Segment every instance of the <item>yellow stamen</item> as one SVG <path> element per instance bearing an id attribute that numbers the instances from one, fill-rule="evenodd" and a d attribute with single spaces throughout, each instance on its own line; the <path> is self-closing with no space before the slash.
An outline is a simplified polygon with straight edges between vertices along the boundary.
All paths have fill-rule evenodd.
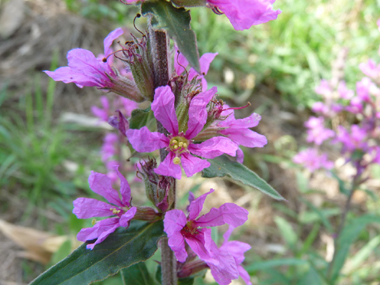
<path id="1" fill-rule="evenodd" d="M 175 157 L 173 160 L 173 163 L 177 165 L 181 163 L 181 159 L 179 157 Z"/>
<path id="2" fill-rule="evenodd" d="M 183 142 L 179 142 L 178 144 L 180 148 L 181 147 L 183 146 Z"/>
<path id="3" fill-rule="evenodd" d="M 92 218 L 92 225 L 95 225 L 96 221 L 95 217 L 93 220 Z"/>
<path id="4" fill-rule="evenodd" d="M 187 148 L 187 143 L 183 143 L 183 147 L 186 148 Z"/>
<path id="5" fill-rule="evenodd" d="M 173 146 L 174 149 L 178 149 L 178 146 L 176 145 Z"/>

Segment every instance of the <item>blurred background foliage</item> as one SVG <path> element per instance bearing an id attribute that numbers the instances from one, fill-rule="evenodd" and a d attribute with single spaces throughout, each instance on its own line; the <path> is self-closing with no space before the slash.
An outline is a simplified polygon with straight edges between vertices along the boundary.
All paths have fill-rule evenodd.
<path id="1" fill-rule="evenodd" d="M 379 61 L 378 49 L 380 36 L 376 23 L 380 10 L 380 0 L 277 0 L 274 7 L 283 11 L 277 20 L 243 31 L 234 31 L 226 17 L 214 15 L 209 9 L 192 9 L 192 27 L 197 34 L 199 53 L 218 52 L 207 76 L 209 84 L 218 86 L 219 94 L 232 105 L 245 105 L 249 100 L 253 108 L 242 110 L 241 117 L 255 110 L 264 117 L 257 130 L 268 137 L 269 145 L 260 150 L 245 150 L 246 156 L 245 164 L 256 171 L 287 199 L 288 203 L 279 203 L 227 180 L 204 181 L 198 177 L 193 181 L 183 180 L 180 205 L 185 206 L 188 191 L 200 191 L 214 187 L 220 189 L 219 199 L 208 207 L 217 206 L 226 201 L 233 201 L 249 210 L 251 214 L 247 226 L 234 234 L 241 240 L 250 243 L 253 248 L 247 255 L 245 265 L 255 284 L 327 284 L 323 277 L 327 259 L 331 258 L 334 231 L 338 225 L 340 210 L 344 202 L 344 184 L 322 173 L 309 174 L 292 164 L 291 159 L 303 143 L 303 122 L 310 113 L 309 107 L 319 99 L 314 90 L 321 78 L 330 78 L 333 63 L 344 48 L 348 51 L 344 66 L 344 76 L 349 87 L 354 88 L 361 75 L 358 64 L 371 58 Z M 79 221 L 71 213 L 73 199 L 79 196 L 95 197 L 87 183 L 88 171 L 106 172 L 99 156 L 103 135 L 108 131 L 91 118 L 90 105 L 98 105 L 100 91 L 89 88 L 85 90 L 52 81 L 40 72 L 45 69 L 52 70 L 67 63 L 65 56 L 69 49 L 79 47 L 91 49 L 95 54 L 102 52 L 102 40 L 114 27 L 124 26 L 137 35 L 131 22 L 139 10 L 135 7 L 126 6 L 118 1 L 86 0 L 47 1 L 43 0 L 17 0 L 26 11 L 13 34 L 1 37 L 0 44 L 0 56 L 4 58 L 0 65 L 0 217 L 8 222 L 71 237 L 55 247 L 50 266 L 65 257 L 74 245 L 75 235 L 83 225 L 90 226 L 91 221 Z M 379 186 L 380 170 L 373 168 L 373 179 L 354 199 L 354 207 L 348 218 L 351 229 L 348 245 L 354 244 L 344 257 L 348 256 L 339 280 L 340 284 L 379 284 L 380 230 L 375 218 L 380 215 Z M 45 268 L 39 263 L 23 260 L 12 254 L 18 250 L 16 245 L 8 246 L 0 255 L 0 260 L 11 258 L 11 267 L 0 266 L 0 280 L 11 280 L 20 284 L 28 282 Z M 121 283 L 120 276 L 101 282 L 108 285 Z M 195 284 L 210 284 L 207 274 L 205 280 L 198 278 Z M 137 26 L 144 27 L 144 19 L 138 19 Z M 1 0 L 0 9 L 4 10 L 7 1 Z M 141 192 L 141 186 L 136 182 L 134 186 Z M 213 235 L 221 240 L 222 232 Z M 147 265 L 152 269 L 156 265 L 152 262 Z M 339 156 L 332 147 L 331 154 Z M 0 235 L 0 240 L 7 241 L 5 237 Z M 133 181 L 134 173 L 128 178 Z"/>

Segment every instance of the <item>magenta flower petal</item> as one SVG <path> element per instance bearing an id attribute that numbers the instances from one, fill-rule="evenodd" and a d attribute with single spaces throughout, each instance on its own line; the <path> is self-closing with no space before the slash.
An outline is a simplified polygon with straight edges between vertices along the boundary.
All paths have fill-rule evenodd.
<path id="1" fill-rule="evenodd" d="M 140 129 L 129 129 L 126 133 L 129 141 L 135 150 L 139 152 L 151 152 L 158 149 L 166 147 L 169 143 L 168 138 L 163 134 L 156 132 L 150 132 L 148 128 L 145 126 Z"/>
<path id="2" fill-rule="evenodd" d="M 267 144 L 267 140 L 265 136 L 248 129 L 239 128 L 227 128 L 229 129 L 222 130 L 218 133 L 225 135 L 230 139 L 238 144 L 242 145 L 246 147 L 262 147 Z"/>
<path id="3" fill-rule="evenodd" d="M 119 206 L 121 207 L 125 206 L 121 203 L 119 196 L 118 191 L 112 188 L 112 181 L 108 176 L 104 174 L 91 171 L 91 173 L 88 179 L 89 185 L 92 191 L 102 196 L 106 199 L 111 203 Z"/>
<path id="4" fill-rule="evenodd" d="M 169 238 L 168 243 L 172 250 L 174 251 L 177 258 L 180 262 L 184 262 L 187 257 L 187 253 L 185 249 L 184 239 L 180 231 L 181 231 L 186 224 L 187 220 L 185 215 L 182 211 L 178 210 L 172 210 L 165 213 L 164 226 L 164 230 L 167 234 L 168 238 Z"/>
<path id="5" fill-rule="evenodd" d="M 244 159 L 244 153 L 241 148 L 238 148 L 237 153 L 236 151 L 237 162 L 242 163 L 243 163 Z"/>
<path id="6" fill-rule="evenodd" d="M 137 209 L 136 207 L 131 207 L 128 211 L 121 216 L 120 219 L 119 223 L 121 227 L 128 227 L 129 225 L 130 220 L 135 216 Z"/>
<path id="7" fill-rule="evenodd" d="M 208 2 L 214 5 L 220 9 L 228 18 L 233 26 L 236 30 L 240 30 L 249 29 L 252 25 L 256 25 L 260 24 L 265 23 L 271 20 L 277 19 L 277 16 L 282 12 L 279 10 L 274 11 L 272 7 L 274 1 L 270 0 L 242 0 L 238 1 L 232 0 L 208 0 Z"/>
<path id="8" fill-rule="evenodd" d="M 176 114 L 174 105 L 175 101 L 175 97 L 170 87 L 168 85 L 163 87 L 159 87 L 155 89 L 154 101 L 151 105 L 151 108 L 154 113 L 155 118 L 162 124 L 167 131 L 173 135 L 178 135 L 178 122 Z"/>
<path id="9" fill-rule="evenodd" d="M 210 101 L 213 97 L 217 91 L 217 87 L 214 87 L 209 90 L 201 93 L 193 98 L 190 103 L 189 112 L 188 129 L 186 132 L 186 138 L 191 139 L 195 137 L 203 128 L 207 120 L 207 111 L 206 106 Z"/>
<path id="10" fill-rule="evenodd" d="M 167 156 L 164 161 L 160 163 L 159 167 L 158 167 L 154 169 L 155 173 L 165 176 L 171 176 L 177 179 L 181 179 L 182 173 L 180 165 L 176 164 L 173 163 L 173 159 L 175 158 L 175 154 L 171 152 L 167 155 Z"/>
<path id="11" fill-rule="evenodd" d="M 201 56 L 199 61 L 200 63 L 201 73 L 207 74 L 211 63 L 218 54 L 219 53 L 206 53 Z"/>
<path id="12" fill-rule="evenodd" d="M 180 210 L 176 209 L 168 211 L 165 215 L 164 224 L 164 230 L 167 234 L 169 238 L 175 233 L 181 231 L 185 225 L 186 225 L 187 221 L 185 214 Z"/>
<path id="13" fill-rule="evenodd" d="M 107 88 L 112 84 L 110 80 L 106 74 L 115 75 L 111 68 L 108 64 L 101 61 L 96 58 L 93 53 L 87 50 L 78 48 L 69 51 L 67 56 L 68 62 L 68 66 L 59 68 L 55 71 L 46 71 L 44 72 L 56 81 L 62 81 L 65 83 L 75 83 L 78 87 L 82 88 L 84 86 L 96 86 L 99 88 Z"/>
<path id="14" fill-rule="evenodd" d="M 203 142 L 199 144 L 191 144 L 189 147 L 189 151 L 194 154 L 206 158 L 211 159 L 219 156 L 225 153 L 231 156 L 235 156 L 238 149 L 238 146 L 228 138 L 217 136 L 219 137 L 214 137 Z"/>
<path id="15" fill-rule="evenodd" d="M 206 160 L 195 157 L 189 154 L 184 153 L 181 157 L 181 163 L 187 177 L 190 177 L 206 168 L 210 166 L 210 163 Z"/>
<path id="16" fill-rule="evenodd" d="M 86 242 L 87 241 L 92 240 L 97 238 L 98 240 L 93 244 L 89 244 L 88 243 L 87 248 L 92 249 L 97 244 L 104 240 L 110 233 L 114 232 L 119 225 L 119 219 L 117 218 L 111 218 L 103 220 L 102 220 L 96 223 L 93 227 L 89 228 L 84 228 L 78 233 L 77 238 L 80 241 Z M 101 240 L 98 239 L 101 237 Z"/>
<path id="17" fill-rule="evenodd" d="M 185 240 L 181 233 L 179 232 L 175 232 L 168 241 L 168 244 L 175 254 L 176 257 L 179 262 L 185 262 L 188 255 L 186 251 L 185 244 Z"/>
<path id="18" fill-rule="evenodd" d="M 226 203 L 222 205 L 217 209 L 213 207 L 210 212 L 202 216 L 196 220 L 196 224 L 201 227 L 212 226 L 210 227 L 219 226 L 225 224 L 225 223 L 230 225 L 235 228 L 245 223 L 248 217 L 248 212 L 247 210 L 232 203 Z"/>
<path id="19" fill-rule="evenodd" d="M 112 53 L 111 44 L 112 46 L 113 41 L 119 37 L 124 33 L 122 29 L 120 28 L 118 28 L 113 31 L 109 33 L 109 34 L 104 40 L 104 56 L 106 57 Z"/>
<path id="20" fill-rule="evenodd" d="M 116 173 L 120 180 L 120 193 L 122 198 L 122 202 L 125 206 L 126 205 L 130 206 L 131 196 L 131 190 L 128 182 L 123 175 L 119 172 L 118 167 L 120 166 L 116 165 L 118 166 L 114 166 L 114 170 Z"/>
<path id="21" fill-rule="evenodd" d="M 89 198 L 77 198 L 73 203 L 74 207 L 73 212 L 79 219 L 84 219 L 94 217 L 104 217 L 108 216 L 113 215 L 111 210 L 109 209 L 113 208 L 113 206 L 109 204 L 95 199 Z"/>
<path id="22" fill-rule="evenodd" d="M 205 200 L 208 195 L 214 192 L 213 188 L 212 190 L 211 188 L 210 191 L 200 196 L 192 201 L 189 206 L 189 215 L 188 219 L 191 220 L 195 220 L 199 215 L 202 210 L 203 206 Z"/>
<path id="23" fill-rule="evenodd" d="M 204 236 L 204 232 L 206 231 L 210 231 L 211 233 L 211 229 L 202 229 L 198 230 L 198 234 L 195 236 L 185 237 L 185 241 L 194 252 L 198 255 L 200 259 L 205 260 L 205 261 L 211 259 L 210 252 L 206 249 L 205 245 Z"/>

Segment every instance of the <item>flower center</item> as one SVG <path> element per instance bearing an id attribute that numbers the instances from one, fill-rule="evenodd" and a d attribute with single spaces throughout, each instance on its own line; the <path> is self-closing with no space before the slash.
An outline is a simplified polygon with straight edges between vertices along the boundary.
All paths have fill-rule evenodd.
<path id="1" fill-rule="evenodd" d="M 180 164 L 181 162 L 180 155 L 183 153 L 188 151 L 189 142 L 186 138 L 181 136 L 179 136 L 171 138 L 169 146 L 170 147 L 170 151 L 175 153 L 176 155 L 177 156 L 173 159 L 173 163 L 176 164 Z"/>
<path id="2" fill-rule="evenodd" d="M 114 214 L 116 215 L 120 213 L 122 211 L 115 208 L 110 208 L 110 211 Z"/>

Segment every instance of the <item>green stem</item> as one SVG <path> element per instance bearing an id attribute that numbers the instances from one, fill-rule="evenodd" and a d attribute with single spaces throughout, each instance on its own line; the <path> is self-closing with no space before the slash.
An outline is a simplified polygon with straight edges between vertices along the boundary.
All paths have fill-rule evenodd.
<path id="1" fill-rule="evenodd" d="M 332 280 L 331 279 L 332 270 L 336 261 L 338 251 L 339 243 L 339 239 L 342 232 L 344 228 L 346 221 L 347 215 L 350 209 L 353 196 L 353 195 L 357 188 L 357 182 L 359 177 L 357 173 L 353 178 L 350 191 L 344 207 L 343 211 L 342 211 L 340 224 L 336 233 L 336 235 L 334 239 L 334 252 L 333 257 L 330 263 L 329 264 L 327 276 L 328 280 Z"/>

